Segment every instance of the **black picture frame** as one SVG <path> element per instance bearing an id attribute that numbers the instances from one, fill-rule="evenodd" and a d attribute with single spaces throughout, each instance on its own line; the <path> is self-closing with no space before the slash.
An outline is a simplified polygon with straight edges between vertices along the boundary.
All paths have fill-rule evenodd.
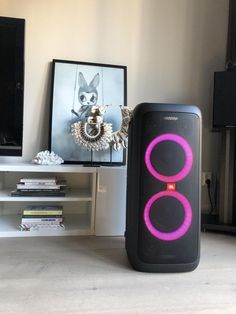
<path id="1" fill-rule="evenodd" d="M 49 149 L 60 156 L 66 164 L 103 165 L 125 165 L 126 161 L 126 153 L 124 148 L 116 152 L 112 147 L 107 150 L 93 151 L 88 151 L 76 143 L 71 133 L 71 125 L 76 122 L 80 121 L 86 117 L 86 113 L 80 107 L 84 104 L 81 85 L 81 75 L 86 82 L 88 87 L 96 90 L 97 98 L 91 97 L 86 104 L 93 105 L 109 105 L 104 116 L 104 122 L 112 123 L 113 131 L 117 131 L 120 127 L 122 119 L 120 106 L 127 106 L 127 67 L 122 65 L 116 65 L 76 61 L 53 59 L 52 62 L 51 102 L 51 116 L 49 145 Z M 76 116 L 79 111 L 80 117 Z M 86 95 L 92 91 L 88 90 Z"/>

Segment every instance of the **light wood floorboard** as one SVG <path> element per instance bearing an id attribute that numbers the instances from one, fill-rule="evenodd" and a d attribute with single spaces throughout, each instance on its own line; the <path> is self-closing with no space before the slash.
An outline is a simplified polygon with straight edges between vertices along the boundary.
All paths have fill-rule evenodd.
<path id="1" fill-rule="evenodd" d="M 208 233 L 202 234 L 201 259 L 199 267 L 194 271 L 189 273 L 167 274 L 157 274 L 143 273 L 132 270 L 129 265 L 124 247 L 124 239 L 117 237 L 104 238 L 100 237 L 74 237 L 8 238 L 0 239 L 0 313 L 9 314 L 48 314 L 55 313 L 59 314 L 98 313 L 159 313 L 163 314 L 168 313 L 182 314 L 189 313 L 212 314 L 219 313 L 236 314 L 236 236 Z"/>

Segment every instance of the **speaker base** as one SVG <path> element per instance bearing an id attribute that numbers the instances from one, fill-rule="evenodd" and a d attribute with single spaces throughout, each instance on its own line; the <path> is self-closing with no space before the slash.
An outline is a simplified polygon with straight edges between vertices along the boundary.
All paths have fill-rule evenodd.
<path id="1" fill-rule="evenodd" d="M 188 272 L 193 271 L 198 266 L 199 262 L 199 256 L 197 260 L 192 263 L 180 264 L 150 264 L 142 262 L 138 257 L 134 257 L 133 253 L 130 255 L 128 252 L 128 258 L 131 265 L 134 269 L 141 272 L 158 273 L 169 273 Z"/>

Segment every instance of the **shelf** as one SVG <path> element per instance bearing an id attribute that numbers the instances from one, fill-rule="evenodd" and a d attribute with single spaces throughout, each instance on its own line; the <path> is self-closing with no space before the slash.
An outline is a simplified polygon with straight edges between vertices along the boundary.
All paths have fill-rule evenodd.
<path id="1" fill-rule="evenodd" d="M 0 164 L 0 237 L 20 237 L 43 236 L 55 236 L 78 235 L 90 235 L 94 234 L 95 207 L 97 176 L 97 167 L 84 167 L 81 165 L 38 165 L 30 163 L 9 163 L 7 164 Z M 39 203 L 49 206 L 55 203 L 62 205 L 65 219 L 65 230 L 61 229 L 56 229 L 48 230 L 44 229 L 31 231 L 21 231 L 19 227 L 21 220 L 20 208 L 36 204 Z M 15 189 L 16 185 L 20 178 L 24 177 L 43 178 L 53 176 L 60 177 L 67 181 L 66 196 L 11 196 L 11 191 Z"/>
<path id="2" fill-rule="evenodd" d="M 78 201 L 92 201 L 92 196 L 89 190 L 81 189 L 77 190 L 73 189 L 75 190 L 70 190 L 66 191 L 66 196 L 62 197 L 40 196 L 10 196 L 11 190 L 0 190 L 0 201 L 11 202 L 21 202 L 26 201 L 30 202 L 37 201 L 37 202 L 44 201 L 50 202 L 55 201 L 65 202 Z"/>
<path id="3" fill-rule="evenodd" d="M 91 235 L 95 232 L 91 228 L 91 222 L 87 214 L 66 214 L 64 222 L 65 230 L 51 230 L 29 231 L 20 231 L 19 227 L 21 220 L 21 215 L 6 215 L 0 216 L 0 237 L 21 237 L 44 236 L 61 236 L 84 235 Z"/>
<path id="4" fill-rule="evenodd" d="M 72 165 L 68 164 L 56 165 L 40 165 L 29 163 L 7 164 L 3 163 L 5 164 L 0 164 L 0 171 L 17 172 L 38 172 L 43 173 L 51 172 L 72 173 L 96 173 L 96 167 L 85 167 L 81 165 Z"/>

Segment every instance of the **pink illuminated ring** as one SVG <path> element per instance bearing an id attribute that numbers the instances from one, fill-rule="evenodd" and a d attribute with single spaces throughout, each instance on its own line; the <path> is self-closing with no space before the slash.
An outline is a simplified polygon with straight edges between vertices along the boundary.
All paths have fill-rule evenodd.
<path id="1" fill-rule="evenodd" d="M 176 240 L 180 238 L 187 232 L 191 225 L 192 221 L 192 209 L 190 204 L 188 200 L 181 194 L 175 191 L 162 191 L 152 196 L 147 203 L 144 210 L 144 220 L 147 227 L 147 228 L 153 236 L 161 240 L 168 241 Z M 150 219 L 150 213 L 151 207 L 155 201 L 165 196 L 172 197 L 176 198 L 183 206 L 185 215 L 184 220 L 181 226 L 177 229 L 171 232 L 162 232 L 155 228 L 152 223 Z"/>
<path id="2" fill-rule="evenodd" d="M 145 163 L 147 168 L 152 175 L 157 179 L 164 182 L 176 182 L 181 180 L 186 176 L 187 176 L 191 169 L 193 161 L 193 155 L 192 150 L 190 146 L 186 140 L 182 137 L 176 134 L 168 133 L 155 137 L 154 141 L 153 139 L 150 144 L 149 144 L 145 153 Z M 161 174 L 156 171 L 151 162 L 151 161 L 150 157 L 153 150 L 156 145 L 164 141 L 172 141 L 177 143 L 181 146 L 184 151 L 185 155 L 185 164 L 181 171 L 176 174 L 177 175 L 170 176 L 166 176 Z"/>

